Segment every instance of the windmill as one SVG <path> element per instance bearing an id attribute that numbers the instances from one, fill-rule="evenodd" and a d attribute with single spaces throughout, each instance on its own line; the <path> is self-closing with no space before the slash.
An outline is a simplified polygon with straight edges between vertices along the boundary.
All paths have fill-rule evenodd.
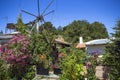
<path id="1" fill-rule="evenodd" d="M 49 7 L 50 7 L 54 0 L 51 1 L 46 7 L 43 11 L 44 12 L 40 13 L 40 2 L 41 1 L 37 0 L 38 2 L 38 15 L 33 14 L 24 10 L 21 11 L 32 16 L 36 18 L 36 19 L 26 24 L 32 24 L 30 25 L 35 26 L 31 29 L 30 33 L 33 29 L 33 28 L 37 27 L 36 28 L 37 35 L 39 33 L 39 29 L 40 23 L 45 23 L 44 17 L 48 15 L 49 14 L 54 12 L 54 10 L 52 10 L 47 13 L 46 12 Z M 44 30 L 44 27 L 43 28 Z"/>

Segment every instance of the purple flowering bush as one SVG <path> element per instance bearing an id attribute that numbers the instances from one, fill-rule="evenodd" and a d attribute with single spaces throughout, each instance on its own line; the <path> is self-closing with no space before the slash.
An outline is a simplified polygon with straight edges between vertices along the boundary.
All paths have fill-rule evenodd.
<path id="1" fill-rule="evenodd" d="M 13 36 L 11 40 L 10 39 L 9 43 L 4 44 L 1 50 L 2 54 L 2 60 L 6 61 L 8 64 L 18 65 L 22 67 L 23 67 L 28 64 L 30 60 L 29 61 L 30 55 L 30 51 L 28 49 L 30 41 L 27 37 L 28 36 L 26 36 L 19 34 L 14 36 Z"/>
<path id="2" fill-rule="evenodd" d="M 35 76 L 35 72 L 32 66 L 28 65 L 30 64 L 31 56 L 32 58 L 31 53 L 31 52 L 29 48 L 30 48 L 30 45 L 31 41 L 28 36 L 20 34 L 16 34 L 18 35 L 14 35 L 10 41 L 2 46 L 2 48 L 0 45 L 1 60 L 1 61 L 5 62 L 6 65 L 9 65 L 8 68 L 9 77 L 14 79 L 17 80 L 22 77 L 26 77 L 26 79 L 30 79 L 31 76 L 33 78 Z M 29 72 L 29 76 L 28 74 Z"/>

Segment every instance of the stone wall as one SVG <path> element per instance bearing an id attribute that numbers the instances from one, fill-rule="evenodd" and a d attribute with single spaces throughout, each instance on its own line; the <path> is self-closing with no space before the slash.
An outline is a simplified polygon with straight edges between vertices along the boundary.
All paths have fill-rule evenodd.
<path id="1" fill-rule="evenodd" d="M 96 66 L 96 71 L 95 75 L 101 80 L 108 80 L 108 75 L 110 71 L 109 67 L 103 66 Z"/>

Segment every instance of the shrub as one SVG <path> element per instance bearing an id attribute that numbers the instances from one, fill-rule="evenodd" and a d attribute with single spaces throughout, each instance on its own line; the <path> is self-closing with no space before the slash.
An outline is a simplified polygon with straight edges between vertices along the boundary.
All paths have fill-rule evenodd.
<path id="1" fill-rule="evenodd" d="M 29 65 L 31 56 L 31 51 L 29 49 L 30 40 L 29 39 L 27 36 L 20 34 L 16 34 L 18 35 L 13 36 L 11 40 L 10 39 L 9 43 L 3 45 L 1 50 L 2 54 L 2 58 L 1 59 L 7 64 L 9 64 L 8 69 L 7 67 L 9 74 L 9 75 L 11 78 L 15 78 L 16 79 L 24 76 L 27 72 L 25 70 L 29 67 L 25 67 Z"/>
<path id="2" fill-rule="evenodd" d="M 61 60 L 61 65 L 60 65 L 62 70 L 62 74 L 60 76 L 60 80 L 80 80 L 84 78 L 84 76 L 85 68 L 83 63 L 84 59 L 85 55 L 84 57 L 85 54 L 79 50 L 75 49 L 73 50 L 72 48 L 72 51 L 66 56 Z"/>

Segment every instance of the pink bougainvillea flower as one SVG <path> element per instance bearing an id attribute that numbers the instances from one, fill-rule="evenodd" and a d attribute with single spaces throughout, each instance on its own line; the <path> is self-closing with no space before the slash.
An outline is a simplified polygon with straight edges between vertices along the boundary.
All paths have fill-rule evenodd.
<path id="1" fill-rule="evenodd" d="M 18 38 L 17 41 L 17 43 L 21 43 L 23 40 L 24 39 Z"/>
<path id="2" fill-rule="evenodd" d="M 60 59 L 63 55 L 63 53 L 60 53 L 58 56 Z"/>
<path id="3" fill-rule="evenodd" d="M 13 55 L 9 56 L 10 59 L 14 59 L 17 58 Z"/>
<path id="4" fill-rule="evenodd" d="M 23 42 L 26 43 L 23 45 L 27 46 L 30 42 L 28 41 Z"/>
<path id="5" fill-rule="evenodd" d="M 2 46 L 8 47 L 8 44 L 7 43 Z"/>
<path id="6" fill-rule="evenodd" d="M 19 59 L 18 57 L 16 60 L 17 63 L 21 61 L 20 57 Z"/>
<path id="7" fill-rule="evenodd" d="M 17 42 L 13 41 L 10 43 L 14 44 Z"/>
<path id="8" fill-rule="evenodd" d="M 22 50 L 26 50 L 26 46 L 25 48 L 23 45 Z"/>
<path id="9" fill-rule="evenodd" d="M 27 55 L 23 55 L 25 56 L 22 56 L 22 60 L 23 59 L 27 58 Z"/>
<path id="10" fill-rule="evenodd" d="M 0 54 L 2 51 L 2 46 L 0 44 Z"/>
<path id="11" fill-rule="evenodd" d="M 2 54 L 1 60 L 5 60 L 6 56 L 7 55 Z"/>
<path id="12" fill-rule="evenodd" d="M 12 55 L 11 54 L 13 53 L 12 50 L 8 50 L 8 54 Z"/>
<path id="13" fill-rule="evenodd" d="M 18 48 L 14 48 L 13 51 L 16 51 L 17 49 Z"/>
<path id="14" fill-rule="evenodd" d="M 1 46 L 0 48 L 0 52 L 2 52 L 2 60 L 8 61 L 7 62 L 7 63 L 15 65 L 22 65 L 23 66 L 29 63 L 29 57 L 31 56 L 27 55 L 26 54 L 26 53 L 30 53 L 30 51 L 26 48 L 29 46 L 30 40 L 27 39 L 27 36 L 21 35 L 20 34 L 18 35 L 13 36 L 11 40 L 10 40 L 8 44 L 5 44 L 3 47 L 3 51 Z"/>
<path id="15" fill-rule="evenodd" d="M 15 64 L 15 59 L 16 57 L 12 55 L 7 58 L 7 63 Z"/>
<path id="16" fill-rule="evenodd" d="M 90 69 L 89 68 L 91 64 L 90 62 L 86 62 L 86 69 Z"/>

